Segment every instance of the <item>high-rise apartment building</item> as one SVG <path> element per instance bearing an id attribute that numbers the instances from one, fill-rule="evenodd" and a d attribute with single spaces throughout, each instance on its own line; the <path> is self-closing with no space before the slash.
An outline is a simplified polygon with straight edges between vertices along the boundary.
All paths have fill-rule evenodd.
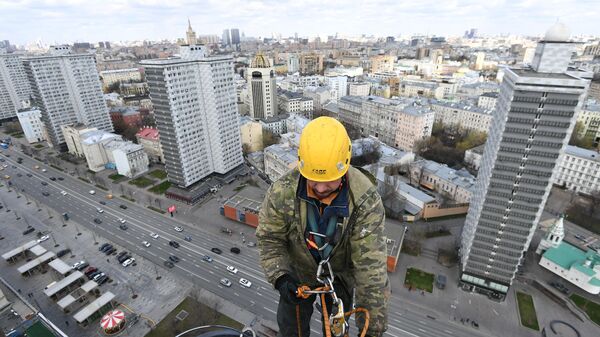
<path id="1" fill-rule="evenodd" d="M 22 108 L 30 100 L 31 90 L 23 64 L 19 54 L 12 53 L 8 54 L 0 51 L 0 120 L 15 117 L 18 110 Z"/>
<path id="2" fill-rule="evenodd" d="M 558 165 L 564 155 L 564 150 L 575 124 L 575 118 L 582 105 L 589 82 L 565 73 L 575 44 L 568 42 L 569 34 L 564 25 L 558 23 L 546 33 L 544 40 L 539 42 L 531 68 L 506 70 L 478 175 L 477 182 L 463 230 L 460 254 L 462 264 L 460 282 L 463 289 L 476 291 L 498 300 L 504 299 L 529 246 L 552 185 L 553 177 L 558 171 Z"/>
<path id="3" fill-rule="evenodd" d="M 299 65 L 299 59 L 298 54 L 297 54 L 289 53 L 291 54 L 287 54 L 287 72 L 291 74 L 298 72 L 300 68 Z"/>
<path id="4" fill-rule="evenodd" d="M 61 127 L 63 125 L 73 123 L 82 123 L 89 127 L 94 127 L 111 133 L 113 129 L 106 103 L 104 99 L 98 72 L 96 67 L 95 56 L 91 54 L 73 54 L 68 46 L 52 46 L 48 55 L 24 57 L 23 62 L 32 92 L 32 105 L 40 109 L 43 121 L 47 130 L 49 143 L 53 146 L 65 151 L 66 147 Z"/>
<path id="5" fill-rule="evenodd" d="M 239 45 L 241 41 L 240 38 L 240 36 L 239 29 L 235 28 L 232 28 L 230 32 L 231 32 L 231 44 L 234 45 Z"/>
<path id="6" fill-rule="evenodd" d="M 243 163 L 234 80 L 233 59 L 231 55 L 208 56 L 204 45 L 180 46 L 180 58 L 146 60 L 139 63 L 144 67 L 155 111 L 156 124 L 160 134 L 160 142 L 163 152 L 169 181 L 186 190 L 193 190 L 193 184 L 214 173 L 225 175 Z M 186 197 L 187 202 L 195 202 L 200 197 L 196 194 Z"/>
<path id="7" fill-rule="evenodd" d="M 326 76 L 325 81 L 326 85 L 330 87 L 331 91 L 331 95 L 332 99 L 337 100 L 347 95 L 348 87 L 348 80 L 346 76 Z"/>
<path id="8" fill-rule="evenodd" d="M 230 33 L 229 29 L 224 29 L 222 35 L 222 44 L 223 46 L 227 46 L 231 45 L 231 42 Z"/>
<path id="9" fill-rule="evenodd" d="M 303 75 L 310 75 L 321 74 L 323 71 L 323 55 L 313 52 L 305 53 L 301 54 L 300 61 L 300 73 Z"/>
<path id="10" fill-rule="evenodd" d="M 247 69 L 247 79 L 249 86 L 248 90 L 250 111 L 250 116 L 255 119 L 263 119 L 276 116 L 278 112 L 276 80 L 274 70 L 266 56 L 259 52 L 252 61 L 250 68 Z"/>

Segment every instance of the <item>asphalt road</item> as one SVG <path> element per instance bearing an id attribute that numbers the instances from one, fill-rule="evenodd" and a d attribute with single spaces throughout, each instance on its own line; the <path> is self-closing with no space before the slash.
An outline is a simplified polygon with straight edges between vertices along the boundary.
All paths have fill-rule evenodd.
<path id="1" fill-rule="evenodd" d="M 119 198 L 108 200 L 104 191 L 39 162 L 19 152 L 3 150 L 3 154 L 10 153 L 10 158 L 0 156 L 5 159 L 0 165 L 8 164 L 7 168 L 0 172 L 0 176 L 10 175 L 13 186 L 31 198 L 50 207 L 60 214 L 67 212 L 70 218 L 69 222 L 75 222 L 105 238 L 124 247 L 138 258 L 142 257 L 164 268 L 163 263 L 171 255 L 176 255 L 181 259 L 171 271 L 179 275 L 190 279 L 201 287 L 241 307 L 274 322 L 277 307 L 278 295 L 266 281 L 258 262 L 258 253 L 254 248 L 238 247 L 243 251 L 239 256 L 230 252 L 231 244 L 222 240 L 220 237 L 202 230 L 202 218 L 193 227 Z M 389 324 L 386 336 L 436 337 L 441 336 L 485 336 L 481 332 L 471 328 L 454 324 L 443 319 L 430 318 L 414 309 L 402 305 L 396 298 L 392 297 L 389 313 Z M 318 321 L 314 319 L 310 327 L 314 335 L 321 335 L 321 329 Z M 251 288 L 244 288 L 238 282 L 241 277 L 248 279 L 252 282 Z M 227 278 L 233 283 L 230 288 L 222 286 L 218 281 L 222 278 Z M 119 218 L 126 219 L 128 227 L 127 231 L 119 229 Z M 176 240 L 181 246 L 177 249 L 169 246 L 169 240 Z M 235 275 L 225 270 L 230 265 L 240 270 Z M 213 257 L 213 262 L 209 263 L 202 260 L 204 254 Z M 224 252 L 220 255 L 210 252 L 211 248 L 219 248 Z M 50 181 L 50 177 L 64 177 L 63 181 Z M 161 236 L 157 240 L 150 237 L 151 231 Z M 180 233 L 174 230 L 174 226 L 180 226 L 185 230 Z M 102 224 L 94 224 L 93 218 L 102 219 Z M 149 241 L 152 245 L 146 248 L 140 242 Z M 193 237 L 191 242 L 183 241 L 186 235 Z M 23 157 L 23 164 L 17 164 L 17 157 Z M 95 196 L 88 193 L 92 189 L 96 191 Z M 127 206 L 126 210 L 120 208 L 121 203 Z M 104 209 L 103 213 L 98 213 L 97 208 Z M 65 196 L 61 195 L 61 191 L 68 192 Z M 42 181 L 47 182 L 47 186 L 41 185 Z M 39 165 L 41 169 L 35 169 L 34 165 Z M 99 201 L 104 201 L 107 205 L 101 205 Z M 45 191 L 50 196 L 42 196 Z M 42 172 L 42 167 L 48 171 Z"/>

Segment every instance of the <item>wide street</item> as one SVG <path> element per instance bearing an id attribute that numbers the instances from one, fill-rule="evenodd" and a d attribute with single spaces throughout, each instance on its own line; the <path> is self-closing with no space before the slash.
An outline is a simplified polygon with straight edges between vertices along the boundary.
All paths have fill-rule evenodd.
<path id="1" fill-rule="evenodd" d="M 232 245 L 221 238 L 202 229 L 202 219 L 191 225 L 174 220 L 119 198 L 107 199 L 104 191 L 37 161 L 19 152 L 4 150 L 3 154 L 9 153 L 10 157 L 0 156 L 7 161 L 0 163 L 9 165 L 0 173 L 11 176 L 12 187 L 31 198 L 50 207 L 60 214 L 65 212 L 69 214 L 70 220 L 92 231 L 109 242 L 115 242 L 130 251 L 164 268 L 163 263 L 171 255 L 176 255 L 181 259 L 172 270 L 175 274 L 189 279 L 201 287 L 253 313 L 274 321 L 278 295 L 266 281 L 258 262 L 258 254 L 255 248 L 240 246 L 241 254 L 237 255 L 230 252 Z M 486 336 L 480 331 L 447 321 L 447 317 L 429 317 L 415 309 L 400 305 L 398 298 L 393 296 L 390 306 L 388 336 Z M 317 320 L 313 320 L 311 331 L 318 336 L 321 330 Z M 244 288 L 238 282 L 243 277 L 252 282 L 251 288 Z M 218 281 L 222 278 L 227 278 L 233 283 L 230 288 L 222 286 Z M 119 230 L 119 218 L 125 219 L 128 226 L 127 230 Z M 234 275 L 226 270 L 227 266 L 235 266 L 239 271 Z M 177 241 L 181 246 L 175 249 L 168 244 L 172 240 Z M 224 252 L 220 255 L 212 253 L 210 248 L 219 248 Z M 211 263 L 201 260 L 205 254 L 214 258 Z M 174 226 L 181 226 L 184 232 L 175 232 Z M 50 177 L 61 177 L 65 180 L 50 181 Z M 151 231 L 161 236 L 157 239 L 151 238 Z M 151 247 L 144 247 L 142 241 L 151 242 Z M 16 163 L 18 156 L 23 158 L 23 164 Z M 184 241 L 184 236 L 191 236 L 191 242 Z M 96 217 L 103 222 L 99 224 L 94 223 Z M 119 205 L 126 205 L 128 209 L 121 209 Z M 97 192 L 93 195 L 88 192 L 92 189 Z M 6 193 L 5 186 L 0 193 Z M 98 208 L 103 209 L 102 213 L 98 213 Z M 60 191 L 65 191 L 67 195 L 62 195 Z M 100 200 L 107 204 L 100 204 Z M 40 168 L 34 169 L 37 164 Z M 106 241 L 98 239 L 101 243 Z"/>

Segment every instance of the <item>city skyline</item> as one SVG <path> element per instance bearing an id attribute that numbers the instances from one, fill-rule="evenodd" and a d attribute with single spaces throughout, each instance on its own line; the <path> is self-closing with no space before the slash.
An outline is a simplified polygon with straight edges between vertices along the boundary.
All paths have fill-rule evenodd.
<path id="1" fill-rule="evenodd" d="M 197 35 L 215 34 L 220 36 L 223 30 L 238 27 L 246 36 L 270 37 L 275 33 L 287 37 L 296 34 L 306 37 L 335 35 L 354 36 L 362 34 L 379 36 L 421 34 L 452 36 L 461 36 L 466 29 L 477 28 L 480 35 L 487 36 L 507 34 L 541 36 L 547 27 L 558 19 L 569 26 L 573 35 L 595 35 L 594 19 L 600 12 L 593 2 L 588 0 L 547 2 L 536 0 L 521 1 L 517 3 L 500 0 L 489 1 L 484 4 L 474 1 L 400 3 L 384 0 L 376 0 L 365 3 L 354 1 L 335 1 L 324 4 L 315 0 L 299 1 L 256 1 L 246 2 L 235 0 L 216 1 L 178 0 L 166 2 L 152 0 L 143 2 L 139 0 L 91 2 L 72 0 L 63 2 L 51 1 L 10 1 L 0 0 L 0 12 L 4 13 L 0 31 L 17 32 L 3 38 L 20 45 L 41 41 L 48 44 L 90 41 L 173 40 L 184 36 L 189 17 Z M 315 25 L 314 17 L 322 18 Z"/>

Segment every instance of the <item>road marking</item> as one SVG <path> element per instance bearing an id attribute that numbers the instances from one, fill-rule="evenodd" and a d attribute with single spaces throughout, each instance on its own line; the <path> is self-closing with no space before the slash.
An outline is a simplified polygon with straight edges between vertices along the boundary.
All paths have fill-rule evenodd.
<path id="1" fill-rule="evenodd" d="M 419 336 L 413 333 L 407 331 L 403 329 L 390 325 L 389 327 L 395 329 L 404 333 L 415 337 L 419 337 Z"/>
<path id="2" fill-rule="evenodd" d="M 239 294 L 235 292 L 234 291 L 234 295 L 239 297 Z"/>
<path id="3" fill-rule="evenodd" d="M 453 334 L 454 333 L 448 330 L 444 330 L 444 332 L 449 334 Z"/>
<path id="4" fill-rule="evenodd" d="M 213 275 L 214 275 L 214 272 L 210 270 L 209 269 L 209 273 Z"/>
<path id="5" fill-rule="evenodd" d="M 492 309 L 494 313 L 498 316 L 499 316 L 499 313 L 494 309 Z"/>
<path id="6" fill-rule="evenodd" d="M 426 332 L 424 329 L 420 328 L 417 329 L 422 332 Z"/>
<path id="7" fill-rule="evenodd" d="M 274 314 L 275 314 L 277 313 L 273 310 L 266 307 L 264 307 L 262 308 Z"/>

